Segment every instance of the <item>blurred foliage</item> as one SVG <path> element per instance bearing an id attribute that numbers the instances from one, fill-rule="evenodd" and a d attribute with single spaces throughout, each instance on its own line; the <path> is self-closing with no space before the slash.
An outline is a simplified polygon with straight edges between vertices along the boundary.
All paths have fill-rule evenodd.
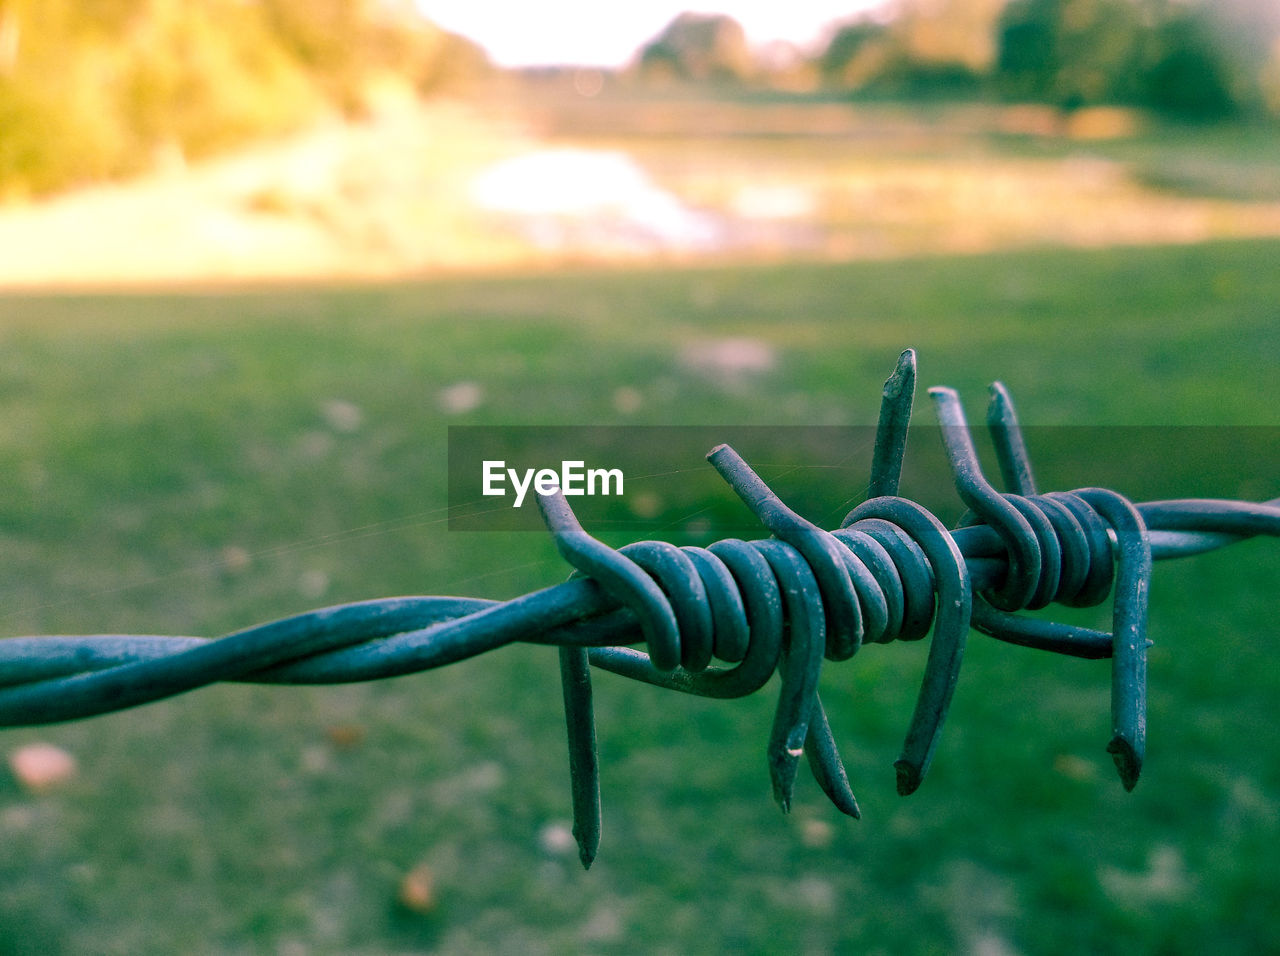
<path id="1" fill-rule="evenodd" d="M 982 72 L 966 58 L 936 55 L 937 23 L 908 18 L 885 23 L 858 21 L 845 24 L 836 30 L 829 44 L 818 60 L 820 74 L 829 82 L 875 96 L 925 98 L 937 96 L 970 97 L 981 93 L 983 82 Z"/>
<path id="2" fill-rule="evenodd" d="M 372 4 L 366 0 L 260 0 L 264 15 L 282 46 L 306 69 L 328 96 L 350 111 L 362 110 L 364 88 L 371 75 L 390 73 L 408 80 L 420 93 L 463 84 L 487 69 L 486 57 L 478 47 L 463 38 L 444 32 L 421 17 L 409 0 L 383 0 Z"/>
<path id="3" fill-rule="evenodd" d="M 976 97 L 990 92 L 1009 99 L 1049 103 L 1067 109 L 1096 105 L 1119 105 L 1143 108 L 1182 119 L 1213 120 L 1236 116 L 1280 115 L 1280 4 L 1265 0 L 975 0 L 898 0 L 875 14 L 839 24 L 815 62 L 821 82 L 868 95 Z"/>
<path id="4" fill-rule="evenodd" d="M 477 76 L 485 67 L 484 55 L 470 43 L 442 31 L 417 16 L 409 5 L 361 0 L 263 0 L 253 3 L 223 0 L 0 0 L 0 197 L 28 195 L 145 170 L 163 158 L 201 156 L 257 136 L 288 131 L 333 108 L 358 116 L 373 82 L 392 76 L 421 94 Z"/>
<path id="5" fill-rule="evenodd" d="M 996 81 L 1002 92 L 1013 97 L 1043 100 L 1068 108 L 1099 104 L 1135 105 L 1190 119 L 1220 119 L 1257 105 L 1257 87 L 1258 65 L 1219 30 L 1210 8 L 1157 0 L 1013 0 L 1001 17 Z"/>
<path id="6" fill-rule="evenodd" d="M 638 65 L 641 76 L 649 80 L 668 80 L 729 82 L 747 79 L 755 70 L 743 26 L 726 15 L 689 13 L 680 14 L 655 38 L 641 49 Z"/>

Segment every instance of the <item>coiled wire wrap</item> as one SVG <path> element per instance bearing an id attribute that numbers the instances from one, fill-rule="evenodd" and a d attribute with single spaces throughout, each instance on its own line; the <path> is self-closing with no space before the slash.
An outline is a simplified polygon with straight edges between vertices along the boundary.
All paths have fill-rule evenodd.
<path id="1" fill-rule="evenodd" d="M 1112 661 L 1112 734 L 1108 746 L 1126 789 L 1136 785 L 1145 752 L 1146 612 L 1152 561 L 1199 553 L 1256 535 L 1280 536 L 1280 500 L 1262 503 L 1197 499 L 1135 504 L 1107 488 L 1038 494 L 1009 393 L 995 383 L 988 419 L 1007 493 L 996 492 L 982 473 L 957 395 L 950 389 L 931 389 L 958 494 L 971 510 L 953 531 L 898 490 L 916 377 L 915 353 L 907 349 L 885 386 L 867 497 L 833 532 L 824 531 L 791 511 L 734 450 L 721 444 L 707 457 L 773 537 L 749 542 L 729 538 L 700 549 L 646 540 L 614 550 L 585 533 L 560 493 L 538 499 L 558 550 L 576 570 L 570 581 L 505 602 L 453 597 L 391 598 L 320 609 L 216 639 L 158 636 L 29 637 L 0 640 L 0 726 L 32 725 L 81 718 L 142 704 L 221 680 L 297 684 L 375 680 L 440 667 L 518 641 L 558 645 L 568 733 L 576 837 L 583 864 L 589 866 L 600 843 L 600 790 L 590 671 L 592 666 L 665 688 L 716 698 L 750 695 L 779 673 L 779 696 L 766 749 L 773 793 L 784 810 L 790 808 L 800 756 L 838 809 L 856 818 L 860 812 L 817 691 L 823 661 L 845 662 L 864 645 L 933 636 L 917 701 L 896 766 L 899 793 L 913 793 L 928 771 L 954 693 L 970 627 L 1003 641 L 1063 654 Z M 1057 604 L 1094 607 L 1114 591 L 1110 633 L 1018 616 L 1017 611 Z"/>

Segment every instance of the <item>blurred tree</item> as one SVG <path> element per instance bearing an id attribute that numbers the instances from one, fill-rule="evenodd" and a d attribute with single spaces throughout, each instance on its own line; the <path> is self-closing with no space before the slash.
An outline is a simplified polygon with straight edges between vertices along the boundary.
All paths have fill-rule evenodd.
<path id="1" fill-rule="evenodd" d="M 997 74 L 1002 90 L 1012 99 L 1041 100 L 1049 99 L 1062 61 L 1059 38 L 1059 16 L 1060 0 L 1014 0 L 1006 9 L 1000 21 L 998 36 Z"/>
<path id="2" fill-rule="evenodd" d="M 420 92 L 471 79 L 488 66 L 479 49 L 421 19 L 410 0 L 0 0 L 0 196 L 39 193 L 76 183 L 133 173 L 148 167 L 158 154 L 201 155 L 254 137 L 297 127 L 327 104 L 359 113 L 373 81 L 390 73 Z"/>
<path id="3" fill-rule="evenodd" d="M 922 64 L 959 66 L 976 75 L 989 71 L 995 60 L 996 54 L 995 28 L 1007 0 L 897 0 L 893 21 L 893 31 L 898 35 L 906 57 L 912 62 Z"/>
<path id="4" fill-rule="evenodd" d="M 755 68 L 744 30 L 737 21 L 726 15 L 687 13 L 679 15 L 654 39 L 642 48 L 638 61 L 638 69 L 642 79 L 672 79 L 697 82 L 734 82 L 746 80 L 754 74 Z"/>
<path id="5" fill-rule="evenodd" d="M 819 60 L 821 70 L 827 81 L 875 95 L 912 97 L 969 96 L 978 93 L 995 54 L 994 25 L 1005 0 L 898 0 L 873 19 L 863 18 L 845 24 L 836 30 Z"/>
<path id="6" fill-rule="evenodd" d="M 274 40 L 258 12 L 242 4 L 152 2 L 148 16 L 113 23 L 102 46 L 115 54 L 111 109 L 135 157 L 122 157 L 123 163 L 145 165 L 158 150 L 178 148 L 185 156 L 200 156 L 255 136 L 286 129 L 311 115 L 321 102 L 301 69 Z"/>
<path id="7" fill-rule="evenodd" d="M 379 74 L 393 74 L 405 78 L 420 92 L 474 80 L 489 69 L 484 53 L 472 43 L 445 31 L 421 17 L 411 0 L 257 0 L 280 43 L 311 73 L 333 101 L 350 113 L 362 113 L 368 79 Z"/>
<path id="8" fill-rule="evenodd" d="M 1246 112 L 1280 114 L 1280 0 L 895 0 L 875 14 L 839 25 L 816 62 L 824 82 L 882 96 L 976 95 L 992 86 L 1006 98 L 1050 103 L 1066 109 L 1102 104 L 1137 106 L 1188 119 L 1209 120 Z"/>
<path id="9" fill-rule="evenodd" d="M 1000 89 L 1011 98 L 1051 102 L 1068 109 L 1090 104 L 1132 102 L 1138 86 L 1134 72 L 1142 44 L 1144 5 L 1130 0 L 1011 0 L 998 22 L 996 76 Z"/>
<path id="10" fill-rule="evenodd" d="M 867 19 L 860 19 L 843 24 L 836 29 L 818 60 L 820 72 L 825 81 L 849 88 L 863 88 L 883 73 L 893 54 L 893 44 L 886 24 Z"/>
<path id="11" fill-rule="evenodd" d="M 1233 99 L 1247 111 L 1280 117 L 1280 3 L 1275 0 L 1218 0 L 1200 7 L 1210 29 L 1221 46 L 1231 52 L 1228 81 Z"/>
<path id="12" fill-rule="evenodd" d="M 1237 112 L 1239 105 L 1231 88 L 1231 65 L 1221 49 L 1206 18 L 1193 11 L 1187 11 L 1161 24 L 1154 32 L 1145 77 L 1146 88 L 1143 92 L 1144 103 L 1157 110 L 1186 118 L 1199 120 L 1223 118 Z"/>
<path id="13" fill-rule="evenodd" d="M 1011 0 L 999 21 L 996 76 L 999 89 L 1010 98 L 1046 101 L 1068 109 L 1092 104 L 1120 104 L 1142 106 L 1185 118 L 1218 119 L 1236 112 L 1247 94 L 1233 79 L 1238 71 L 1232 54 L 1213 24 L 1212 7 L 1171 0 Z"/>

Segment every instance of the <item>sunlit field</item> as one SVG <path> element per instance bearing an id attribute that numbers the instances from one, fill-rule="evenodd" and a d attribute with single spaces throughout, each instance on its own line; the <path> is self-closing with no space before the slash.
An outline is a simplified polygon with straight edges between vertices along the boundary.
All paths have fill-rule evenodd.
<path id="1" fill-rule="evenodd" d="M 1125 794 L 1103 749 L 1109 728 L 1107 666 L 997 644 L 975 634 L 933 769 L 915 796 L 895 796 L 893 768 L 927 650 L 918 645 L 875 646 L 825 670 L 822 694 L 863 811 L 860 823 L 840 817 L 806 776 L 788 816 L 771 802 L 763 752 L 777 684 L 739 702 L 688 698 L 601 674 L 596 682 L 605 814 L 602 853 L 584 874 L 569 836 L 569 792 L 556 657 L 549 648 L 511 647 L 447 669 L 372 685 L 308 688 L 217 686 L 120 714 L 59 726 L 3 731 L 4 750 L 48 740 L 76 757 L 79 772 L 60 788 L 37 794 L 0 775 L 0 952 L 13 953 L 1114 952 L 1261 952 L 1275 944 L 1279 901 L 1280 753 L 1272 725 L 1280 684 L 1272 659 L 1280 547 L 1263 540 L 1157 568 L 1152 592 L 1148 766 L 1135 792 Z M 1269 240 L 1087 250 L 1046 249 L 872 262 L 619 268 L 358 285 L 131 294 L 9 294 L 0 299 L 0 463 L 9 489 L 0 501 L 0 634 L 147 633 L 215 635 L 317 606 L 402 593 L 508 597 L 563 580 L 569 571 L 544 535 L 448 530 L 445 446 L 449 424 L 873 424 L 883 380 L 902 347 L 919 349 L 922 383 L 956 386 L 979 421 L 988 381 L 1005 380 L 1030 424 L 1278 425 L 1274 373 L 1280 361 L 1280 243 Z M 1095 481 L 1088 447 L 1037 465 L 1063 488 Z M 716 528 L 657 513 L 635 534 L 702 543 Z M 737 368 L 707 357 L 744 353 L 758 358 Z M 1142 498 L 1143 475 L 1121 490 Z"/>
<path id="2" fill-rule="evenodd" d="M 291 139 L 26 206 L 0 206 L 0 286 L 116 287 L 166 281 L 417 278 L 574 265 L 707 264 L 884 260 L 919 254 L 968 254 L 1050 247 L 1088 248 L 1280 236 L 1280 129 L 1271 124 L 1180 126 L 1117 110 L 1087 110 L 1066 118 L 1048 107 L 858 103 L 819 97 L 729 96 L 607 88 L 595 97 L 582 97 L 563 79 L 519 86 L 488 102 L 419 104 L 390 98 L 363 121 L 326 124 Z"/>
<path id="3" fill-rule="evenodd" d="M 520 103 L 538 131 L 555 142 L 624 150 L 689 206 L 724 217 L 726 249 L 759 257 L 886 258 L 923 252 L 971 253 L 1050 244 L 1084 247 L 1272 235 L 1280 228 L 1280 171 L 1275 128 L 1169 124 L 1121 110 L 1096 109 L 1065 116 L 1045 107 L 980 104 L 906 104 L 756 97 L 728 103 L 671 94 L 666 100 L 623 90 L 588 101 L 552 87 Z"/>

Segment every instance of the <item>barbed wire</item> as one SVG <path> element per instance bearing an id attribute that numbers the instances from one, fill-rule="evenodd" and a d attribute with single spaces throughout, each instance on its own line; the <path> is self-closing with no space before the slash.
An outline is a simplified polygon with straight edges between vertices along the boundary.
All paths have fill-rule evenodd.
<path id="1" fill-rule="evenodd" d="M 576 571 L 569 581 L 509 601 L 437 596 L 388 598 L 319 609 L 213 639 L 146 635 L 16 637 L 0 640 L 0 726 L 29 726 L 89 717 L 140 705 L 221 681 L 281 684 L 325 684 L 377 680 L 442 667 L 518 641 L 558 646 L 566 717 L 575 835 L 584 867 L 595 859 L 600 837 L 600 788 L 590 669 L 595 667 L 664 688 L 715 698 L 747 696 L 780 674 L 780 691 L 766 750 L 774 796 L 784 811 L 789 809 L 801 756 L 835 807 L 854 817 L 861 815 L 817 691 L 823 661 L 847 661 L 865 644 L 931 638 L 922 682 L 896 769 L 898 792 L 910 795 L 927 774 L 956 685 L 970 628 L 1006 642 L 1077 657 L 1111 660 L 1111 752 L 1124 788 L 1132 790 L 1142 771 L 1146 737 L 1147 602 L 1153 561 L 1202 553 L 1257 535 L 1280 536 L 1280 499 L 1262 503 L 1200 498 L 1136 503 L 1101 487 L 1040 495 L 1009 392 L 995 382 L 987 419 L 1006 491 L 998 492 L 983 475 L 959 398 L 951 388 L 930 389 L 957 492 L 969 510 L 953 530 L 898 490 L 916 384 L 916 355 L 909 348 L 884 386 L 867 497 L 830 533 L 793 512 L 731 447 L 719 445 L 706 457 L 773 536 L 751 542 L 728 538 L 703 548 L 647 540 L 613 550 L 584 531 L 562 493 L 537 496 L 558 551 Z M 1017 615 L 1051 605 L 1098 606 L 1114 594 L 1110 632 Z"/>

